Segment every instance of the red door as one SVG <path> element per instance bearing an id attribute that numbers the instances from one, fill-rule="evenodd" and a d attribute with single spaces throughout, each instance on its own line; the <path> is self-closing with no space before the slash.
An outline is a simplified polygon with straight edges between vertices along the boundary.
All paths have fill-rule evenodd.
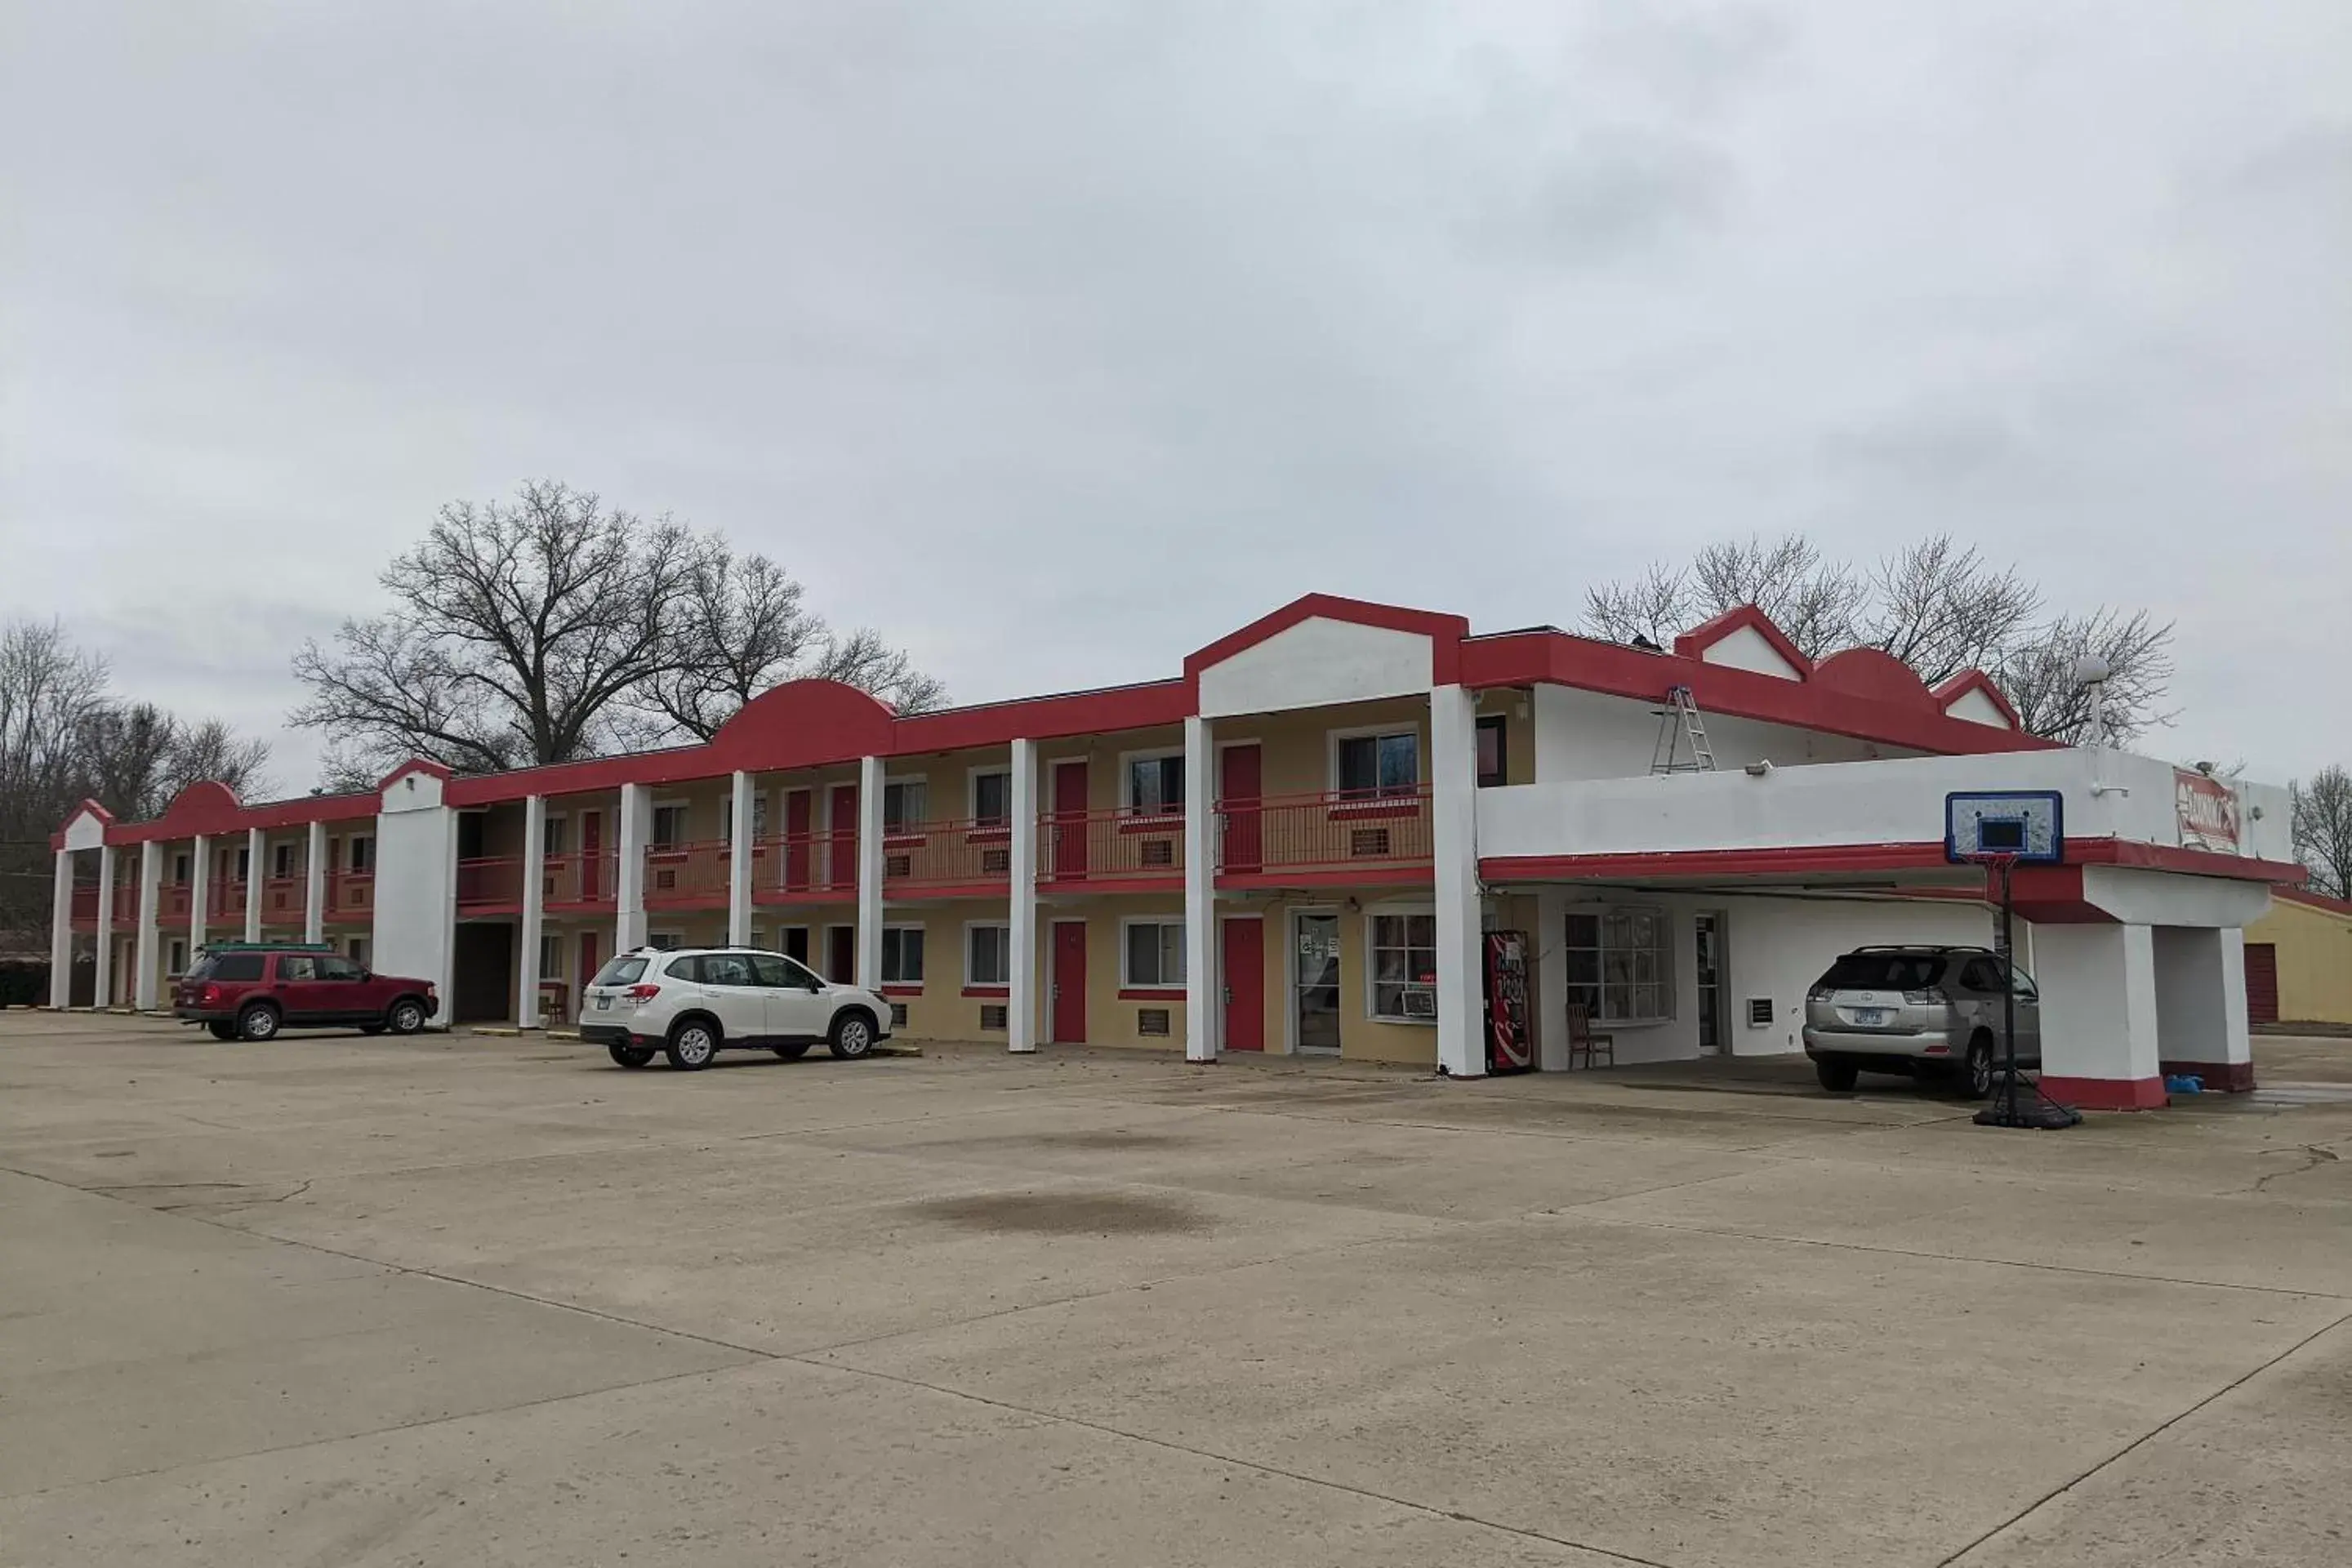
<path id="1" fill-rule="evenodd" d="M 827 886 L 833 889 L 853 889 L 856 885 L 858 786 L 852 783 L 832 786 L 829 809 L 829 864 L 827 869 Z M 829 976 L 838 983 L 846 983 L 846 976 Z"/>
<path id="2" fill-rule="evenodd" d="M 836 926 L 828 928 L 826 979 L 835 984 L 852 984 L 856 979 L 856 934 L 854 926 Z"/>
<path id="3" fill-rule="evenodd" d="M 1056 1043 L 1082 1043 L 1086 1042 L 1087 925 L 1082 921 L 1063 921 L 1053 924 L 1052 1004 L 1052 1040 Z"/>
<path id="4" fill-rule="evenodd" d="M 2252 1024 L 2271 1024 L 2279 1021 L 2280 1010 L 2275 945 L 2269 943 L 2245 943 L 2243 949 L 2245 987 L 2249 1022 Z"/>
<path id="5" fill-rule="evenodd" d="M 1055 821 L 1050 874 L 1056 879 L 1084 879 L 1088 868 L 1087 814 L 1088 809 L 1088 765 L 1082 760 L 1056 763 L 1054 773 L 1054 807 Z"/>
<path id="6" fill-rule="evenodd" d="M 578 882 L 580 901 L 592 904 L 601 899 L 601 813 L 583 812 L 581 819 L 580 852 L 582 857 Z"/>
<path id="7" fill-rule="evenodd" d="M 1219 807 L 1223 815 L 1222 853 L 1216 867 L 1223 871 L 1254 873 L 1263 869 L 1261 819 L 1257 807 L 1260 797 L 1260 750 L 1255 744 L 1228 746 L 1220 752 Z"/>
<path id="8" fill-rule="evenodd" d="M 1229 918 L 1222 921 L 1223 1005 L 1223 1049 L 1238 1051 L 1263 1051 L 1265 1046 L 1264 920 L 1259 918 Z"/>
<path id="9" fill-rule="evenodd" d="M 784 829 L 786 837 L 784 887 L 795 890 L 806 890 L 810 886 L 810 861 L 813 795 L 809 790 L 793 790 L 786 795 Z"/>

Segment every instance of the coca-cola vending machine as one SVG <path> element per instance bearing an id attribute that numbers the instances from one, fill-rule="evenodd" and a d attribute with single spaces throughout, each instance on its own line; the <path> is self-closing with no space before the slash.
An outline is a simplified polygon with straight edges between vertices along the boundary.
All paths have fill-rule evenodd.
<path id="1" fill-rule="evenodd" d="M 1525 932 L 1514 931 L 1493 931 L 1483 933 L 1487 1071 L 1494 1075 L 1531 1070 L 1536 1064 L 1528 967 L 1528 940 Z"/>

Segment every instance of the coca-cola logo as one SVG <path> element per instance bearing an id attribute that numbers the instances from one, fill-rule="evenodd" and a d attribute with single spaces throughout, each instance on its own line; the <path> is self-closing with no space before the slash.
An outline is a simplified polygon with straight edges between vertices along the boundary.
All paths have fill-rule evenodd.
<path id="1" fill-rule="evenodd" d="M 2205 773 L 2176 769 L 2176 807 L 2180 840 L 2184 847 L 2236 852 L 2240 842 L 2240 816 L 2237 798 L 2227 784 Z"/>

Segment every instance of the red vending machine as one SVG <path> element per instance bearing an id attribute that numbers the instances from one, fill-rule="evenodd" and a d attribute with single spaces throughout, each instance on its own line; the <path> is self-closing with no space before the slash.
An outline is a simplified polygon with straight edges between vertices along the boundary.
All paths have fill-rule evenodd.
<path id="1" fill-rule="evenodd" d="M 1531 1070 L 1536 1065 L 1528 966 L 1528 942 L 1526 933 L 1511 930 L 1483 932 L 1487 1071 L 1494 1075 Z"/>

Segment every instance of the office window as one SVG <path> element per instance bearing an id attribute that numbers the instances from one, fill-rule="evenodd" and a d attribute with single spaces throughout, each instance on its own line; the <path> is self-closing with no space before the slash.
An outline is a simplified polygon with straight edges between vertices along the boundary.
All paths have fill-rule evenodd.
<path id="1" fill-rule="evenodd" d="M 1506 721 L 1500 714 L 1478 718 L 1475 728 L 1476 784 L 1482 788 L 1501 786 L 1508 783 Z"/>
<path id="2" fill-rule="evenodd" d="M 1184 779 L 1183 758 L 1180 755 L 1129 759 L 1125 775 L 1123 805 L 1134 815 L 1146 816 L 1181 814 L 1184 804 Z"/>
<path id="3" fill-rule="evenodd" d="M 927 782 L 919 779 L 886 783 L 884 789 L 883 819 L 886 833 L 894 833 L 916 826 L 928 819 Z"/>
<path id="4" fill-rule="evenodd" d="M 882 934 L 882 983 L 886 984 L 920 984 L 924 981 L 926 930 L 920 926 L 886 926 Z"/>
<path id="5" fill-rule="evenodd" d="M 651 825 L 651 844 L 657 847 L 673 847 L 685 843 L 688 825 L 688 807 L 682 804 L 659 805 L 653 807 Z"/>
<path id="6" fill-rule="evenodd" d="M 1181 920 L 1129 921 L 1124 926 L 1121 984 L 1126 988 L 1182 987 L 1186 980 L 1185 927 Z"/>
<path id="7" fill-rule="evenodd" d="M 968 985 L 1007 985 L 1010 982 L 1010 928 L 1003 923 L 969 926 L 967 933 L 968 949 L 965 981 Z"/>
<path id="8" fill-rule="evenodd" d="M 1664 910 L 1640 906 L 1589 906 L 1570 910 L 1564 934 L 1568 1001 L 1583 1003 L 1593 1021 L 1613 1023 L 1662 1022 L 1674 1016 L 1670 922 Z"/>
<path id="9" fill-rule="evenodd" d="M 1415 793 L 1419 787 L 1417 735 L 1410 731 L 1400 733 L 1341 737 L 1337 743 L 1335 787 L 1343 797 L 1370 798 Z"/>
<path id="10" fill-rule="evenodd" d="M 1010 772 L 990 772 L 971 775 L 971 818 L 974 826 L 997 827 L 1008 825 L 1011 819 Z"/>
<path id="11" fill-rule="evenodd" d="M 1435 925 L 1433 912 L 1374 913 L 1368 921 L 1371 979 L 1370 1016 L 1393 1021 L 1428 1022 L 1436 1019 Z"/>

